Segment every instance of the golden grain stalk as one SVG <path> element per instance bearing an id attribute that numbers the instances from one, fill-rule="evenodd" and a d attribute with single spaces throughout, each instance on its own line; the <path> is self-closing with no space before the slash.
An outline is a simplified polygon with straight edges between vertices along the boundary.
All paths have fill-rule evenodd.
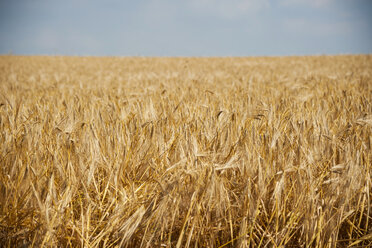
<path id="1" fill-rule="evenodd" d="M 0 247 L 38 247 L 45 246 L 68 247 L 325 247 L 372 246 L 372 181 L 372 55 L 352 56 L 279 57 L 275 58 L 100 58 L 0 56 Z"/>

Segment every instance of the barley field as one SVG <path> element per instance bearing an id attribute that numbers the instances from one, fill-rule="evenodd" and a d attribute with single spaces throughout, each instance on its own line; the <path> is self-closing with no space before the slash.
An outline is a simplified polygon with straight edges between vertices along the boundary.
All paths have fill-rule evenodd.
<path id="1" fill-rule="evenodd" d="M 159 58 L 0 56 L 0 247 L 372 247 L 372 55 L 345 56 L 337 56 L 222 58 Z"/>

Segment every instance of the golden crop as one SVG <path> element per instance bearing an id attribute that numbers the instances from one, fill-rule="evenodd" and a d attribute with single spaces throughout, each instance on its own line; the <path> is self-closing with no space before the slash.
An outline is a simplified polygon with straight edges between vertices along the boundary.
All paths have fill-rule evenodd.
<path id="1" fill-rule="evenodd" d="M 80 246 L 85 247 L 327 247 L 372 246 L 372 55 L 353 56 L 326 56 L 259 58 L 138 58 L 42 57 L 0 56 L 0 247 Z"/>

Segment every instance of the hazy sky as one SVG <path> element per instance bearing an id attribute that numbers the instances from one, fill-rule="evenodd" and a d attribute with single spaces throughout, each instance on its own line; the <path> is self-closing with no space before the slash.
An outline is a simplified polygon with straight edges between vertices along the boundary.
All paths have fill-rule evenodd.
<path id="1" fill-rule="evenodd" d="M 78 55 L 159 56 L 238 56 L 283 55 L 372 53 L 372 0 L 191 0 L 63 0 L 0 0 L 0 54 L 19 54 Z"/>

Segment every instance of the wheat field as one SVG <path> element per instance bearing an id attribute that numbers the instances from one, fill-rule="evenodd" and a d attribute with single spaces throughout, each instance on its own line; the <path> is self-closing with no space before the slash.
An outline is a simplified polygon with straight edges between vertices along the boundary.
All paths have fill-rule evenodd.
<path id="1" fill-rule="evenodd" d="M 372 243 L 372 55 L 338 56 L 224 58 L 188 58 L 0 56 L 0 247 L 369 247 Z"/>

